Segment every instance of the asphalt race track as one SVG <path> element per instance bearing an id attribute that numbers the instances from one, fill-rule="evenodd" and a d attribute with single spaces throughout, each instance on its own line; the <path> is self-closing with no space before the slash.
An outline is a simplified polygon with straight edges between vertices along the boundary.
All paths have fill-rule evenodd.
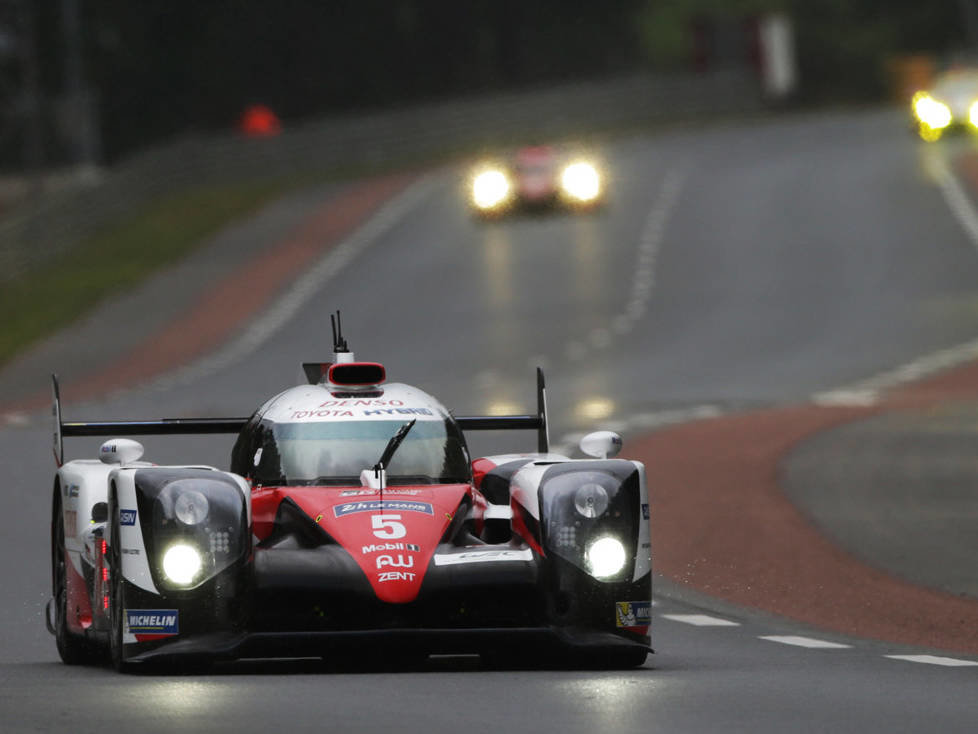
<path id="1" fill-rule="evenodd" d="M 533 366 L 547 370 L 553 441 L 572 449 L 574 436 L 592 427 L 614 426 L 633 439 L 659 425 L 808 400 L 978 337 L 978 250 L 949 208 L 932 172 L 963 143 L 928 147 L 912 138 L 896 112 L 859 112 L 730 125 L 619 140 L 604 151 L 613 178 L 607 208 L 586 216 L 534 215 L 483 223 L 470 218 L 460 192 L 461 170 L 437 170 L 399 184 L 393 197 L 319 266 L 303 268 L 262 312 L 192 363 L 99 399 L 73 400 L 70 385 L 93 360 L 38 365 L 72 342 L 68 335 L 54 339 L 0 375 L 0 406 L 45 388 L 45 368 L 63 373 L 68 419 L 248 415 L 262 399 L 298 379 L 298 362 L 329 356 L 328 313 L 343 308 L 345 332 L 358 357 L 385 362 L 389 377 L 431 390 L 459 414 L 528 411 L 533 404 Z M 298 661 L 237 664 L 200 675 L 120 676 L 108 670 L 62 666 L 42 618 L 49 591 L 50 429 L 43 410 L 7 411 L 0 436 L 7 513 L 2 584 L 0 731 L 355 731 L 714 732 L 972 732 L 978 719 L 978 656 L 838 634 L 761 611 L 764 599 L 738 607 L 665 579 L 658 582 L 653 634 L 655 652 L 643 668 L 625 672 L 485 670 L 474 659 L 436 659 L 413 670 L 345 669 Z M 331 187 L 278 204 L 201 254 L 215 281 L 342 193 Z M 231 438 L 146 438 L 149 460 L 226 465 Z M 916 558 L 907 580 L 973 593 L 978 536 L 956 530 L 957 557 L 971 560 L 971 573 L 944 573 Z M 106 305 L 85 325 L 94 355 L 117 332 L 132 343 L 135 311 L 132 300 Z M 791 467 L 791 498 L 820 517 L 819 457 L 813 448 Z M 885 567 L 899 565 L 880 528 L 862 540 L 858 524 L 837 523 L 837 542 Z M 171 271 L 146 289 L 189 301 L 195 284 Z M 508 439 L 479 437 L 472 452 L 530 447 Z M 872 516 L 873 492 L 851 492 L 858 516 Z M 69 458 L 94 453 L 96 443 L 78 439 L 65 446 Z M 917 505 L 907 501 L 899 520 L 912 521 Z M 929 513 L 927 527 L 940 529 L 940 513 Z M 831 493 L 845 493 L 844 480 L 836 478 Z M 655 494 L 655 466 L 649 466 L 650 490 Z M 36 384 L 24 382 L 38 366 Z"/>

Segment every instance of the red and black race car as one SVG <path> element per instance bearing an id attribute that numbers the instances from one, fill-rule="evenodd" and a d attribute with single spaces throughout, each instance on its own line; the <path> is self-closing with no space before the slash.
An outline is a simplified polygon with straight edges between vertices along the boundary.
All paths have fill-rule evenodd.
<path id="1" fill-rule="evenodd" d="M 544 387 L 538 370 L 538 409 L 534 415 L 455 417 L 431 396 L 411 386 L 387 382 L 381 364 L 355 361 L 334 321 L 334 361 L 304 365 L 309 382 L 273 396 L 248 418 L 94 422 L 64 422 L 55 378 L 55 452 L 59 467 L 54 481 L 51 533 L 53 597 L 46 616 L 62 659 L 69 664 L 109 659 L 120 672 L 154 661 L 204 661 L 259 657 L 425 656 L 429 654 L 476 653 L 495 660 L 618 667 L 640 665 L 650 650 L 651 572 L 648 499 L 643 464 L 614 458 L 622 439 L 607 431 L 583 438 L 581 448 L 595 459 L 575 460 L 548 452 Z M 237 432 L 228 472 L 205 466 L 161 466 L 142 461 L 143 446 L 128 437 L 107 440 L 95 459 L 63 462 L 62 437 Z M 527 429 L 537 432 L 536 452 L 469 459 L 465 431 Z"/>
<path id="2" fill-rule="evenodd" d="M 507 162 L 483 163 L 475 167 L 470 177 L 469 198 L 474 211 L 481 216 L 499 215 L 517 208 L 548 208 L 559 207 L 578 210 L 594 208 L 602 203 L 605 197 L 605 182 L 597 164 L 586 157 L 564 153 L 550 145 L 521 147 Z"/>

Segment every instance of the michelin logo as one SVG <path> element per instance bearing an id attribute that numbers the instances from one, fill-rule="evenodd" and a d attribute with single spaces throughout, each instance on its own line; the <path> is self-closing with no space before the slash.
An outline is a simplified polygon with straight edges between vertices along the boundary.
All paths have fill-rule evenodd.
<path id="1" fill-rule="evenodd" d="M 130 634 L 179 635 L 179 610 L 163 610 L 125 609 L 126 625 Z"/>
<path id="2" fill-rule="evenodd" d="M 621 628 L 637 627 L 648 626 L 651 622 L 651 602 L 647 601 L 637 601 L 635 602 L 616 602 L 615 608 L 616 612 L 616 627 Z"/>
<path id="3" fill-rule="evenodd" d="M 334 507 L 334 514 L 337 518 L 356 513 L 376 511 L 388 511 L 413 512 L 434 515 L 431 503 L 397 500 L 384 500 L 382 501 L 366 501 L 345 503 Z"/>

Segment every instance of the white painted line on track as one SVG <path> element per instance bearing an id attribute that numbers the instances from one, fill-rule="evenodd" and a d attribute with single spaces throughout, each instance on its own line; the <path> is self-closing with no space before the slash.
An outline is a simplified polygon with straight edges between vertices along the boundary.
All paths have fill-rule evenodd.
<path id="1" fill-rule="evenodd" d="M 879 393 L 938 373 L 959 365 L 978 359 L 978 338 L 956 346 L 940 350 L 918 358 L 910 362 L 861 381 L 834 390 L 818 393 L 811 397 L 812 402 L 822 405 L 872 406 L 878 402 Z"/>
<path id="2" fill-rule="evenodd" d="M 740 626 L 740 623 L 721 618 L 703 614 L 662 614 L 661 617 L 669 620 L 700 627 L 725 627 Z"/>
<path id="3" fill-rule="evenodd" d="M 842 649 L 851 648 L 852 645 L 845 644 L 801 636 L 760 636 L 759 639 L 787 645 L 795 646 L 813 649 Z"/>
<path id="4" fill-rule="evenodd" d="M 925 355 L 905 364 L 843 387 L 813 395 L 811 400 L 817 404 L 831 406 L 872 406 L 878 402 L 880 392 L 924 378 L 978 358 L 978 338 L 961 344 Z M 942 155 L 936 153 L 927 159 L 927 165 L 949 209 L 974 247 L 978 250 L 978 212 L 958 179 L 949 168 Z"/>
<path id="5" fill-rule="evenodd" d="M 217 352 L 150 382 L 150 389 L 164 390 L 178 384 L 185 384 L 222 370 L 250 354 L 281 329 L 309 299 L 321 291 L 323 284 L 334 277 L 367 247 L 395 226 L 403 217 L 431 194 L 436 188 L 436 178 L 425 175 L 381 207 L 378 211 L 309 269 L 290 286 L 287 293 L 263 312 L 258 318 L 250 323 L 244 332 Z"/>
<path id="6" fill-rule="evenodd" d="M 884 655 L 885 658 L 925 664 L 953 667 L 961 667 L 978 666 L 978 661 L 959 659 L 929 655 Z"/>
<path id="7" fill-rule="evenodd" d="M 978 249 L 978 214 L 972 204 L 968 195 L 957 178 L 948 167 L 946 162 L 941 154 L 937 153 L 927 158 L 928 166 L 949 208 L 974 246 Z"/>

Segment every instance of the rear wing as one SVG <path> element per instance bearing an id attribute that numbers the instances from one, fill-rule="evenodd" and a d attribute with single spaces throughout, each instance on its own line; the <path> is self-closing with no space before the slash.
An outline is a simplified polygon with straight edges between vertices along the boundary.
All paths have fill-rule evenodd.
<path id="1" fill-rule="evenodd" d="M 201 434 L 238 434 L 248 422 L 249 418 L 167 418 L 155 420 L 120 421 L 63 421 L 58 376 L 52 373 L 52 386 L 53 448 L 55 460 L 59 468 L 64 462 L 63 437 Z M 481 416 L 464 416 L 454 418 L 464 431 L 485 430 L 537 430 L 538 452 L 547 453 L 549 449 L 544 373 L 538 366 L 537 371 L 537 415 Z"/>
<path id="2" fill-rule="evenodd" d="M 456 420 L 463 431 L 484 430 L 535 430 L 537 434 L 537 452 L 542 453 L 549 453 L 549 439 L 547 413 L 545 381 L 542 369 L 537 366 L 536 375 L 537 411 L 535 415 L 481 416 L 457 416 Z"/>
<path id="3" fill-rule="evenodd" d="M 245 426 L 249 418 L 167 418 L 156 420 L 118 421 L 64 421 L 62 415 L 59 384 L 57 375 L 51 374 L 53 400 L 52 413 L 54 425 L 53 446 L 55 461 L 59 467 L 64 463 L 63 437 L 100 436 L 163 435 L 237 433 Z"/>

